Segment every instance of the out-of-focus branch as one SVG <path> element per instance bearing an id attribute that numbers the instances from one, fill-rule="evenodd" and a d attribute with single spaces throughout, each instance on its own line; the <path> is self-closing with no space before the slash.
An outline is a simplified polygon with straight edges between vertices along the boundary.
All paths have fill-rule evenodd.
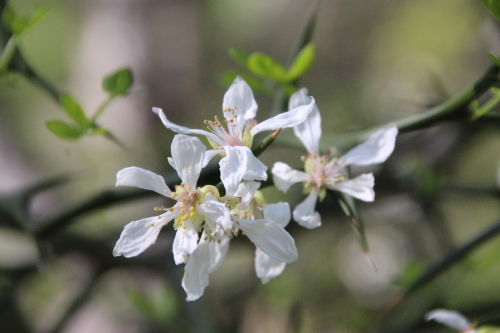
<path id="1" fill-rule="evenodd" d="M 420 277 L 405 291 L 405 297 L 414 292 L 438 276 L 448 268 L 462 259 L 478 247 L 496 236 L 500 233 L 500 219 L 497 219 L 492 225 L 482 232 L 465 243 L 455 248 L 444 254 L 441 258 L 430 264 Z"/>

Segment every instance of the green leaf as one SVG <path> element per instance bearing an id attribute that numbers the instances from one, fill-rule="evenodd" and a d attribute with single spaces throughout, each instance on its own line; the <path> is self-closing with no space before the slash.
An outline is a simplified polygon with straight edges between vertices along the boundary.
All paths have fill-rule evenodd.
<path id="1" fill-rule="evenodd" d="M 83 129 L 87 129 L 90 125 L 90 121 L 87 119 L 83 110 L 77 101 L 70 95 L 66 93 L 62 93 L 60 97 L 60 104 L 63 109 L 70 118 L 78 125 Z"/>
<path id="2" fill-rule="evenodd" d="M 481 0 L 483 3 L 489 10 L 497 20 L 500 20 L 500 1 L 498 0 Z"/>
<path id="3" fill-rule="evenodd" d="M 38 22 L 45 14 L 48 10 L 48 7 L 39 6 L 35 8 L 29 16 L 25 17 L 19 16 L 11 5 L 7 5 L 2 13 L 2 20 L 3 24 L 9 28 L 14 35 L 19 35 L 27 29 Z"/>
<path id="4" fill-rule="evenodd" d="M 296 92 L 296 88 L 293 84 L 289 83 L 282 83 L 281 86 L 282 88 L 286 93 L 289 97 L 294 93 Z"/>
<path id="5" fill-rule="evenodd" d="M 288 71 L 287 76 L 288 81 L 293 81 L 297 79 L 305 73 L 311 66 L 314 60 L 315 56 L 315 47 L 313 43 L 309 43 L 298 53 L 293 63 L 290 67 Z"/>
<path id="6" fill-rule="evenodd" d="M 500 66 L 500 58 L 493 53 L 489 51 L 488 56 L 496 65 Z"/>
<path id="7" fill-rule="evenodd" d="M 58 120 L 54 120 L 46 122 L 46 127 L 54 134 L 60 138 L 66 140 L 70 141 L 74 141 L 81 137 L 84 131 L 80 128 L 75 127 L 62 121 Z"/>
<path id="8" fill-rule="evenodd" d="M 248 61 L 249 55 L 235 48 L 231 48 L 228 52 L 231 57 L 231 58 L 244 67 L 247 68 Z"/>
<path id="9" fill-rule="evenodd" d="M 270 57 L 262 53 L 257 52 L 251 54 L 248 59 L 248 69 L 252 72 L 256 74 L 264 77 L 273 79 L 279 82 L 287 82 L 287 72 L 285 68 L 279 63 Z"/>
<path id="10" fill-rule="evenodd" d="M 102 86 L 104 90 L 112 95 L 126 95 L 129 93 L 128 90 L 132 85 L 134 80 L 132 72 L 129 68 L 124 68 L 119 70 L 104 78 L 103 83 L 102 81 Z"/>
<path id="11" fill-rule="evenodd" d="M 263 86 L 262 82 L 254 77 L 236 72 L 234 71 L 226 71 L 221 75 L 222 82 L 228 86 L 230 86 L 236 77 L 237 76 L 241 76 L 251 88 L 253 92 L 263 91 Z"/>
<path id="12" fill-rule="evenodd" d="M 96 127 L 98 128 L 93 128 L 89 130 L 87 134 L 93 136 L 105 135 L 106 134 L 109 132 L 106 128 L 100 127 Z"/>

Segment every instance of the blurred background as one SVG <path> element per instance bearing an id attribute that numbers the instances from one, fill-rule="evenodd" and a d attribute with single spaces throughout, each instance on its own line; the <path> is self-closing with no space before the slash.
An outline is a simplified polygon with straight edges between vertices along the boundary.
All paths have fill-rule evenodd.
<path id="1" fill-rule="evenodd" d="M 153 207 L 166 204 L 157 195 L 86 213 L 42 243 L 30 235 L 0 222 L 0 332 L 348 332 L 448 332 L 443 326 L 423 322 L 424 313 L 438 307 L 459 310 L 473 320 L 500 312 L 500 241 L 492 239 L 429 284 L 402 299 L 402 293 L 433 260 L 480 233 L 499 217 L 497 174 L 500 151 L 498 124 L 452 122 L 398 136 L 395 152 L 384 165 L 354 170 L 354 172 L 376 172 L 376 202 L 359 204 L 378 271 L 366 261 L 348 220 L 331 196 L 318 206 L 324 225 L 309 231 L 291 221 L 288 229 L 296 241 L 300 260 L 287 266 L 283 274 L 263 286 L 254 274 L 254 246 L 244 236 L 234 240 L 224 265 L 210 276 L 210 284 L 201 300 L 187 303 L 180 282 L 184 267 L 174 265 L 171 249 L 174 234 L 170 226 L 163 229 L 157 243 L 137 258 L 113 258 L 111 250 L 125 224 L 154 214 Z M 29 204 L 30 220 L 43 221 L 97 193 L 114 187 L 116 171 L 132 165 L 165 175 L 173 172 L 167 162 L 174 133 L 164 127 L 150 107 L 161 107 L 173 122 L 192 128 L 204 128 L 203 120 L 221 115 L 222 98 L 228 86 L 221 77 L 226 70 L 241 70 L 227 53 L 231 46 L 246 52 L 262 51 L 283 63 L 288 63 L 317 2 L 302 0 L 247 1 L 133 0 L 42 1 L 14 0 L 9 2 L 22 14 L 38 3 L 51 8 L 38 24 L 21 37 L 20 46 L 33 68 L 63 91 L 71 92 L 86 110 L 93 110 L 105 99 L 100 80 L 123 65 L 133 69 L 135 94 L 114 101 L 99 121 L 125 145 L 125 149 L 101 137 L 86 137 L 76 142 L 64 142 L 45 129 L 45 121 L 64 117 L 59 106 L 43 91 L 20 76 L 10 75 L 0 79 L 0 198 L 6 198 L 40 180 L 65 174 L 72 180 L 34 197 Z M 317 60 L 300 82 L 316 100 L 322 116 L 322 132 L 339 133 L 380 125 L 419 113 L 448 98 L 476 80 L 489 67 L 488 51 L 500 53 L 500 28 L 478 0 L 375 0 L 369 1 L 327 0 L 320 2 L 314 38 Z M 270 167 L 278 159 L 300 169 L 304 150 L 287 148 L 278 140 L 261 158 Z M 269 203 L 287 200 L 293 207 L 304 198 L 297 184 L 285 195 L 270 187 L 263 190 Z M 268 96 L 256 93 L 259 122 L 267 118 L 274 102 Z M 49 255 L 40 260 L 40 250 L 46 245 Z"/>

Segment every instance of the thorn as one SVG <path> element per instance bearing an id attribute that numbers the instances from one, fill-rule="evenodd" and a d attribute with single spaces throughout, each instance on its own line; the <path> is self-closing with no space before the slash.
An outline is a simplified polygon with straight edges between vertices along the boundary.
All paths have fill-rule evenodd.
<path id="1" fill-rule="evenodd" d="M 273 139 L 277 139 L 276 138 L 279 134 L 281 132 L 282 128 L 279 128 L 278 130 L 274 132 L 271 136 Z"/>
<path id="2" fill-rule="evenodd" d="M 373 267 L 376 272 L 379 272 L 378 268 L 374 259 L 372 255 L 370 250 L 367 248 L 363 250 L 363 252 L 368 263 Z"/>

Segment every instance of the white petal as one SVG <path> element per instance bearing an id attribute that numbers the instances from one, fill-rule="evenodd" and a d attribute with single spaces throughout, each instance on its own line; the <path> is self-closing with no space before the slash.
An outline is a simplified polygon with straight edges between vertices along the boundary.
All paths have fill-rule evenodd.
<path id="1" fill-rule="evenodd" d="M 305 121 L 307 117 L 313 109 L 315 104 L 314 98 L 311 97 L 311 101 L 309 104 L 300 106 L 289 111 L 279 114 L 256 125 L 250 132 L 251 135 L 254 136 L 258 133 L 269 130 L 276 130 L 280 128 L 287 128 L 295 126 Z"/>
<path id="2" fill-rule="evenodd" d="M 227 146 L 223 146 L 227 156 L 221 159 L 220 164 L 221 179 L 226 190 L 226 195 L 233 195 L 237 190 L 239 185 L 242 180 L 267 180 L 267 172 L 266 174 L 267 167 L 259 160 L 255 157 L 249 148 L 242 146 L 237 146 L 233 147 Z"/>
<path id="3" fill-rule="evenodd" d="M 426 321 L 434 320 L 451 328 L 455 329 L 459 331 L 464 331 L 469 328 L 470 328 L 471 324 L 465 316 L 460 313 L 456 311 L 447 310 L 443 309 L 437 309 L 427 313 L 425 316 Z"/>
<path id="4" fill-rule="evenodd" d="M 241 117 L 245 120 L 251 119 L 255 118 L 258 106 L 254 98 L 253 93 L 251 89 L 248 85 L 241 77 L 237 76 L 228 90 L 224 95 L 223 104 L 223 110 L 228 109 L 236 108 L 236 113 L 238 117 Z"/>
<path id="5" fill-rule="evenodd" d="M 211 194 L 207 194 L 205 197 L 205 201 L 201 204 L 197 205 L 196 210 L 205 216 L 206 222 L 212 232 L 216 230 L 218 225 L 222 226 L 224 229 L 229 230 L 233 225 L 233 224 L 230 218 L 230 212 L 228 208 L 224 203 L 220 202 Z"/>
<path id="6" fill-rule="evenodd" d="M 182 281 L 182 285 L 187 295 L 186 301 L 192 301 L 196 300 L 204 294 L 204 290 L 209 283 L 209 275 L 210 255 L 208 243 L 201 241 L 199 245 L 189 258 L 186 264 L 184 276 Z"/>
<path id="7" fill-rule="evenodd" d="M 141 168 L 135 167 L 130 167 L 120 170 L 117 174 L 117 179 L 116 186 L 132 186 L 140 188 L 154 191 L 160 194 L 165 196 L 170 197 L 172 193 L 166 184 L 163 177 L 152 172 Z"/>
<path id="8" fill-rule="evenodd" d="M 258 278 L 260 278 L 262 283 L 265 284 L 270 280 L 276 277 L 281 274 L 286 266 L 286 263 L 277 260 L 269 256 L 262 251 L 258 248 L 256 248 L 255 259 L 255 267 L 256 273 Z"/>
<path id="9" fill-rule="evenodd" d="M 369 174 L 363 174 L 353 179 L 348 180 L 344 181 L 338 183 L 333 186 L 327 186 L 328 188 L 342 192 L 363 201 L 370 202 L 374 201 L 375 195 L 373 188 L 374 186 L 374 177 L 371 173 Z"/>
<path id="10" fill-rule="evenodd" d="M 171 157 L 167 157 L 168 162 L 175 171 L 176 169 L 176 167 L 174 159 Z"/>
<path id="11" fill-rule="evenodd" d="M 309 153 L 315 152 L 319 152 L 319 143 L 322 132 L 321 129 L 321 117 L 316 103 L 313 108 L 313 109 L 307 117 L 305 121 L 293 127 L 294 133 L 302 142 Z M 289 102 L 289 109 L 292 109 L 302 105 L 306 105 L 310 103 L 311 98 L 307 94 L 307 88 L 302 88 L 292 95 Z"/>
<path id="12" fill-rule="evenodd" d="M 310 177 L 307 173 L 293 169 L 288 165 L 284 163 L 280 162 L 276 162 L 272 168 L 273 180 L 276 187 L 281 191 L 286 192 L 290 187 L 292 185 L 299 182 L 309 181 Z"/>
<path id="13" fill-rule="evenodd" d="M 176 171 L 183 182 L 187 185 L 195 187 L 200 173 L 203 166 L 204 157 L 206 150 L 206 148 L 197 137 L 193 137 L 179 134 L 174 137 L 171 147 L 172 158 L 176 166 Z"/>
<path id="14" fill-rule="evenodd" d="M 256 190 L 261 186 L 261 182 L 251 181 L 242 181 L 239 185 L 237 190 L 234 194 L 235 197 L 237 197 L 241 198 L 241 202 L 238 204 L 238 208 L 243 210 L 247 210 L 248 206 L 248 205 L 254 197 Z"/>
<path id="15" fill-rule="evenodd" d="M 174 256 L 174 260 L 177 265 L 184 263 L 188 260 L 189 255 L 193 253 L 197 247 L 198 243 L 198 234 L 194 228 L 189 222 L 189 219 L 183 223 L 188 227 L 184 228 L 182 227 L 177 230 L 173 245 L 172 251 Z"/>
<path id="16" fill-rule="evenodd" d="M 211 242 L 209 243 L 210 259 L 210 263 L 209 272 L 210 274 L 219 269 L 223 262 L 226 256 L 229 249 L 230 238 L 221 232 L 218 238 L 220 240 L 220 244 L 218 241 Z"/>
<path id="17" fill-rule="evenodd" d="M 204 157 L 203 164 L 202 166 L 205 167 L 211 160 L 211 159 L 217 155 L 221 154 L 222 151 L 220 150 L 207 150 Z"/>
<path id="18" fill-rule="evenodd" d="M 293 212 L 293 216 L 294 220 L 298 222 L 302 226 L 310 229 L 318 227 L 321 225 L 321 217 L 319 213 L 315 211 L 315 207 L 318 197 L 318 193 L 314 188 L 311 192 L 303 202 L 296 206 Z"/>
<path id="19" fill-rule="evenodd" d="M 168 212 L 159 216 L 147 218 L 131 222 L 125 226 L 114 248 L 113 253 L 114 256 L 134 257 L 138 255 L 148 248 L 150 245 L 154 244 L 160 231 L 164 224 L 172 219 L 178 212 Z"/>
<path id="20" fill-rule="evenodd" d="M 205 131 L 206 130 L 190 129 L 173 123 L 168 120 L 161 108 L 153 107 L 153 112 L 158 114 L 164 126 L 176 133 L 182 134 L 186 134 L 201 135 L 205 136 L 216 143 L 220 145 L 224 145 L 224 142 L 218 136 L 213 133 Z"/>
<path id="21" fill-rule="evenodd" d="M 246 220 L 234 217 L 232 218 L 239 223 L 238 226 L 256 246 L 270 256 L 280 261 L 288 263 L 295 262 L 298 258 L 297 248 L 294 241 L 290 234 L 282 227 L 277 224 L 267 220 Z"/>
<path id="22" fill-rule="evenodd" d="M 346 165 L 368 165 L 382 163 L 392 154 L 395 146 L 396 137 L 398 133 L 398 127 L 394 124 L 392 124 L 376 132 L 369 137 L 367 141 L 353 148 L 339 159 Z"/>
<path id="23" fill-rule="evenodd" d="M 276 223 L 283 228 L 287 226 L 291 218 L 290 207 L 288 203 L 284 202 L 279 202 L 281 203 L 271 204 L 265 205 L 263 212 L 264 218 L 273 222 Z"/>

